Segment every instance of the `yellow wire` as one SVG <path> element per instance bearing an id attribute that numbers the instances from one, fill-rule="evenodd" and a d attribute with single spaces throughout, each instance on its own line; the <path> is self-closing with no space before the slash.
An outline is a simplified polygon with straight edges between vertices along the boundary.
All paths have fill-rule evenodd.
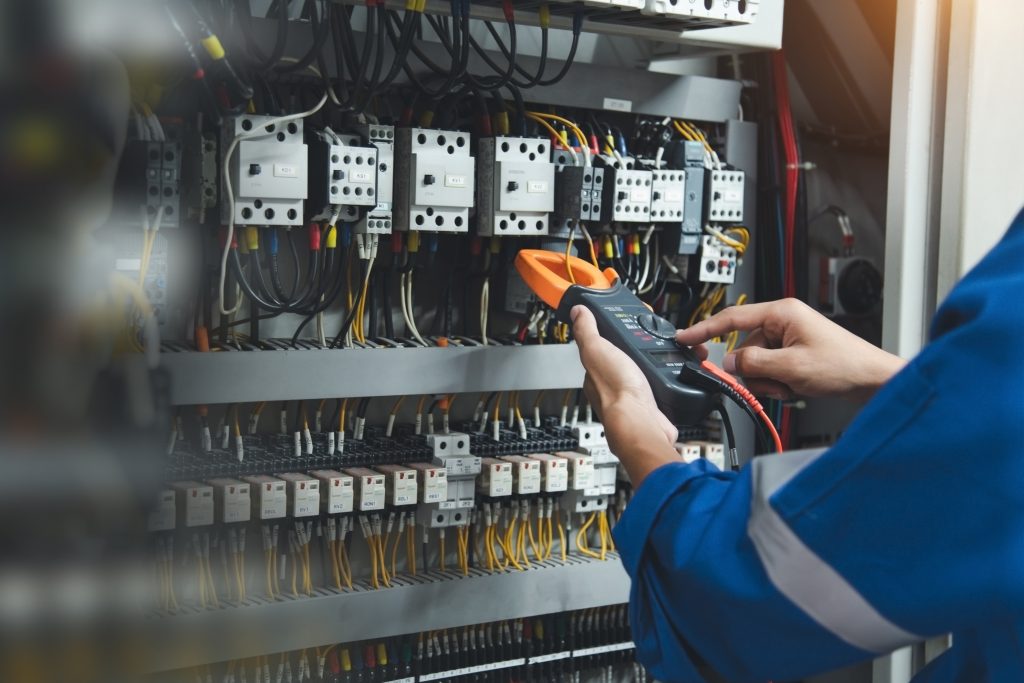
<path id="1" fill-rule="evenodd" d="M 441 571 L 446 571 L 445 552 L 445 538 L 442 531 L 439 535 L 439 566 Z"/>
<path id="2" fill-rule="evenodd" d="M 560 518 L 559 518 L 556 525 L 560 540 L 561 560 L 564 565 L 567 559 L 567 550 L 566 545 L 567 543 L 565 530 Z"/>
<path id="3" fill-rule="evenodd" d="M 542 118 L 527 111 L 527 117 L 541 125 L 548 130 L 548 132 L 566 148 L 570 148 L 567 135 L 566 133 L 557 130 Z"/>
<path id="4" fill-rule="evenodd" d="M 594 522 L 596 518 L 596 513 L 591 513 L 584 524 L 579 529 L 576 536 L 576 544 L 577 548 L 583 555 L 597 559 L 602 559 L 600 555 L 594 551 L 590 550 L 586 542 L 586 534 L 589 528 Z"/>
<path id="5" fill-rule="evenodd" d="M 536 117 L 557 121 L 567 126 L 576 136 L 581 145 L 587 145 L 587 138 L 583 132 L 576 123 L 566 118 L 553 114 L 538 112 L 527 112 L 527 115 L 536 121 Z"/>

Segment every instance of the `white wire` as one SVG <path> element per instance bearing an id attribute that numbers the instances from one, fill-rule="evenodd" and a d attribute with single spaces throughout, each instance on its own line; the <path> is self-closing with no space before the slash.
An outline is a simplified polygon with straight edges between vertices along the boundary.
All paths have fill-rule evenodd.
<path id="1" fill-rule="evenodd" d="M 665 148 L 663 147 L 659 147 L 656 154 L 654 164 L 655 169 L 660 169 L 662 165 Z"/>
<path id="2" fill-rule="evenodd" d="M 612 152 L 615 159 L 620 169 L 626 169 L 626 165 L 622 156 L 616 149 L 612 148 Z"/>
<path id="3" fill-rule="evenodd" d="M 417 342 L 424 346 L 429 346 L 421 335 L 416 325 L 413 313 L 414 309 L 413 302 L 412 273 L 403 273 L 400 279 L 400 301 L 405 322 L 409 332 Z"/>
<path id="4" fill-rule="evenodd" d="M 259 128 L 236 136 L 231 142 L 226 150 L 222 166 L 222 172 L 223 182 L 228 203 L 228 224 L 221 258 L 218 290 L 219 300 L 218 307 L 221 315 L 230 315 L 238 311 L 242 302 L 240 298 L 231 310 L 226 309 L 224 303 L 227 264 L 234 236 L 235 220 L 235 202 L 230 175 L 230 160 L 240 141 L 249 138 L 265 135 L 265 128 L 271 125 L 278 126 L 282 124 L 308 117 L 319 111 L 326 103 L 329 97 L 326 92 L 314 107 L 304 112 L 273 118 L 262 123 Z"/>
<path id="5" fill-rule="evenodd" d="M 660 261 L 660 240 L 654 240 L 654 252 L 653 259 L 649 254 L 648 263 L 656 263 Z M 653 290 L 657 282 L 657 278 L 653 278 L 646 288 L 641 288 L 639 291 L 640 294 L 646 294 Z M 648 243 L 648 250 L 650 250 L 650 246 Z"/>
<path id="6" fill-rule="evenodd" d="M 480 316 L 481 338 L 482 343 L 485 347 L 489 344 L 487 335 L 489 300 L 489 277 L 485 277 L 481 288 L 480 303 Z"/>

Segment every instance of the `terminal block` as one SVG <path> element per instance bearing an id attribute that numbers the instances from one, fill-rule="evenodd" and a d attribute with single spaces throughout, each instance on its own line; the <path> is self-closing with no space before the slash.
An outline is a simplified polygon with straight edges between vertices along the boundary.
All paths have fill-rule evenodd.
<path id="1" fill-rule="evenodd" d="M 394 228 L 401 231 L 421 231 L 461 233 L 468 231 L 469 210 L 474 204 L 474 160 L 469 151 L 470 137 L 467 133 L 416 128 L 402 128 L 397 130 L 395 152 L 396 160 Z"/>
<path id="2" fill-rule="evenodd" d="M 331 137 L 328 133 L 324 138 L 311 143 L 309 149 L 310 174 L 309 205 L 320 212 L 313 216 L 313 220 L 325 220 L 340 208 L 340 222 L 354 222 L 360 217 L 360 210 L 377 206 L 377 148 L 362 146 L 360 138 L 354 135 L 336 135 L 331 143 L 326 140 Z"/>
<path id="3" fill-rule="evenodd" d="M 229 174 L 234 198 L 234 220 L 236 224 L 252 224 L 272 226 L 297 226 L 303 223 L 303 207 L 308 191 L 307 173 L 308 151 L 303 139 L 302 120 L 280 125 L 269 123 L 273 117 L 250 115 L 225 118 L 221 135 L 221 148 L 226 150 L 234 138 L 241 137 L 230 160 Z M 222 221 L 228 221 L 229 202 L 222 201 Z"/>
<path id="4" fill-rule="evenodd" d="M 537 138 L 497 137 L 481 139 L 478 144 L 477 173 L 477 232 L 481 235 L 535 236 L 548 234 L 549 214 L 554 210 L 554 166 L 549 160 L 549 141 Z"/>
<path id="5" fill-rule="evenodd" d="M 651 210 L 650 215 L 651 222 L 680 224 L 683 220 L 686 174 L 685 170 L 653 170 L 652 175 Z"/>
<path id="6" fill-rule="evenodd" d="M 645 170 L 623 169 L 609 167 L 604 170 L 607 189 L 603 194 L 603 215 L 605 219 L 614 222 L 651 223 L 651 213 L 653 175 L 651 171 Z"/>
<path id="7" fill-rule="evenodd" d="M 712 222 L 738 223 L 743 221 L 744 211 L 744 194 L 745 176 L 744 172 L 736 170 L 711 170 L 710 175 L 707 196 L 707 221 Z"/>
<path id="8" fill-rule="evenodd" d="M 732 284 L 735 280 L 738 256 L 735 249 L 725 244 L 712 235 L 705 235 L 702 240 L 702 245 L 698 270 L 698 279 L 702 282 L 725 284 Z"/>
<path id="9" fill-rule="evenodd" d="M 376 204 L 361 218 L 355 224 L 355 232 L 369 234 L 390 234 L 392 231 L 395 169 L 394 165 L 395 127 L 376 124 L 363 125 L 358 129 L 364 140 L 377 150 L 376 185 Z"/>

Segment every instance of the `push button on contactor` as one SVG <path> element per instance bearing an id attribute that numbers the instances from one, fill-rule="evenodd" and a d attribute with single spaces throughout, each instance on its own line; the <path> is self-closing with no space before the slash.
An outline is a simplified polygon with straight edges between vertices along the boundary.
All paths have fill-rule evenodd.
<path id="1" fill-rule="evenodd" d="M 667 340 L 673 340 L 675 336 L 676 328 L 671 322 L 654 314 L 647 313 L 638 315 L 636 319 L 639 326 L 646 332 L 656 338 Z"/>

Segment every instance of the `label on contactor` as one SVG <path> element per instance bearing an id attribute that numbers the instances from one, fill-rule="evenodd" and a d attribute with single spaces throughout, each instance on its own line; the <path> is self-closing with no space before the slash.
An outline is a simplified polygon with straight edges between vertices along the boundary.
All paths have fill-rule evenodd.
<path id="1" fill-rule="evenodd" d="M 538 181 L 529 181 L 527 184 L 527 193 L 548 193 L 548 183 L 545 181 Z"/>
<path id="2" fill-rule="evenodd" d="M 466 186 L 466 176 L 462 175 L 445 175 L 445 185 L 448 187 L 454 187 L 461 188 Z"/>
<path id="3" fill-rule="evenodd" d="M 352 170 L 349 174 L 349 181 L 355 183 L 371 183 L 374 179 L 373 175 L 369 172 L 365 170 Z"/>

